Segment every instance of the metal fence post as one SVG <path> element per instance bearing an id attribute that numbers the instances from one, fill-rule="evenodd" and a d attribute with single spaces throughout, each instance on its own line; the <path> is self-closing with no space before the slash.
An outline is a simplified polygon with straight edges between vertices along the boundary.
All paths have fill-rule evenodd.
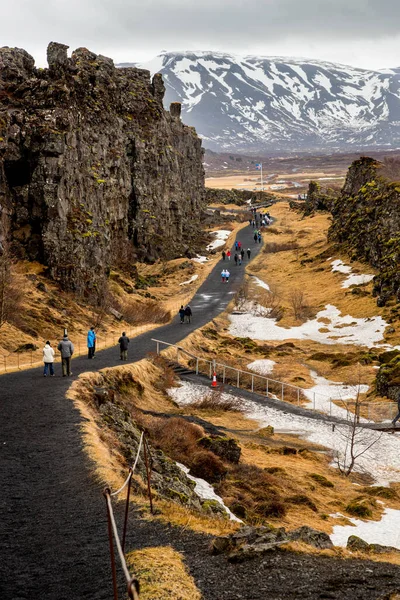
<path id="1" fill-rule="evenodd" d="M 266 388 L 266 395 L 268 398 L 269 392 L 269 379 L 265 380 L 267 381 Z"/>
<path id="2" fill-rule="evenodd" d="M 297 403 L 299 407 L 300 404 L 300 390 L 301 389 L 297 388 Z"/>
<path id="3" fill-rule="evenodd" d="M 329 398 L 329 414 L 331 417 L 332 413 L 332 400 L 333 399 Z"/>
<path id="4" fill-rule="evenodd" d="M 196 375 L 198 375 L 199 371 L 199 360 L 197 356 L 196 361 Z"/>
<path id="5" fill-rule="evenodd" d="M 212 364 L 210 360 L 209 365 L 209 378 L 212 379 Z"/>
<path id="6" fill-rule="evenodd" d="M 157 340 L 156 349 L 157 347 L 156 352 L 158 356 L 160 353 L 160 346 L 158 341 Z"/>
<path id="7" fill-rule="evenodd" d="M 282 382 L 282 389 L 281 396 L 281 400 L 284 401 L 284 385 Z"/>
<path id="8" fill-rule="evenodd" d="M 239 389 L 240 385 L 240 372 L 241 371 L 237 370 L 237 386 Z"/>
<path id="9" fill-rule="evenodd" d="M 225 371 L 226 369 L 224 364 L 223 369 L 223 385 L 225 382 Z"/>
<path id="10" fill-rule="evenodd" d="M 314 411 L 316 407 L 316 394 L 317 393 L 313 392 L 313 407 Z"/>
<path id="11" fill-rule="evenodd" d="M 252 375 L 251 378 L 251 392 L 255 391 L 254 390 L 254 375 Z"/>

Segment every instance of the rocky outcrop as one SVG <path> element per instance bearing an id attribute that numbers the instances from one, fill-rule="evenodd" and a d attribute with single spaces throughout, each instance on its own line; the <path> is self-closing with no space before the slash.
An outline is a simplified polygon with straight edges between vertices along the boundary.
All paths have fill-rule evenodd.
<path id="1" fill-rule="evenodd" d="M 33 57 L 20 48 L 0 48 L 0 205 L 10 214 L 14 247 L 19 257 L 42 262 L 49 267 L 50 275 L 65 288 L 84 293 L 101 284 L 101 278 L 113 265 L 131 262 L 138 258 L 152 260 L 160 256 L 168 258 L 189 253 L 195 242 L 205 198 L 201 142 L 193 128 L 185 126 L 180 119 L 180 105 L 174 104 L 168 113 L 163 108 L 164 84 L 158 73 L 150 80 L 150 72 L 136 68 L 116 69 L 111 59 L 95 54 L 83 47 L 75 50 L 69 59 L 66 46 L 51 42 L 48 48 L 48 69 L 35 68 Z"/>
<path id="2" fill-rule="evenodd" d="M 385 164 L 363 156 L 351 165 L 341 195 L 335 202 L 332 209 L 333 222 L 329 232 L 329 238 L 342 244 L 353 258 L 367 261 L 380 272 L 374 279 L 374 291 L 379 306 L 384 306 L 389 298 L 394 295 L 400 302 L 400 184 L 389 175 Z"/>
<path id="3" fill-rule="evenodd" d="M 228 190 L 212 188 L 206 188 L 206 201 L 207 205 L 214 204 L 234 204 L 241 206 L 248 204 L 248 200 L 251 200 L 251 204 L 260 204 L 273 203 L 278 198 L 269 192 L 240 190 L 232 189 Z"/>
<path id="4" fill-rule="evenodd" d="M 384 353 L 388 355 L 388 360 L 381 365 L 377 374 L 376 381 L 376 387 L 377 393 L 381 396 L 385 396 L 397 402 L 400 402 L 400 351 L 393 350 L 395 351 Z"/>
<path id="5" fill-rule="evenodd" d="M 211 542 L 209 550 L 212 555 L 226 554 L 230 562 L 239 562 L 278 550 L 281 545 L 294 541 L 300 541 L 319 549 L 328 549 L 333 547 L 332 541 L 326 533 L 304 526 L 288 533 L 283 527 L 278 528 L 268 525 L 258 527 L 244 526 L 238 531 L 228 536 L 217 537 Z"/>
<path id="6" fill-rule="evenodd" d="M 310 181 L 306 199 L 304 205 L 304 211 L 305 215 L 309 215 L 316 211 L 331 211 L 335 201 L 339 194 L 334 190 L 330 188 L 322 188 L 318 182 L 314 181 Z"/>
<path id="7" fill-rule="evenodd" d="M 393 553 L 400 554 L 400 550 L 394 547 L 389 546 L 385 546 L 378 544 L 370 544 L 366 542 L 361 538 L 357 536 L 353 535 L 348 538 L 347 544 L 346 548 L 352 551 L 369 553 L 376 554 L 389 553 Z"/>

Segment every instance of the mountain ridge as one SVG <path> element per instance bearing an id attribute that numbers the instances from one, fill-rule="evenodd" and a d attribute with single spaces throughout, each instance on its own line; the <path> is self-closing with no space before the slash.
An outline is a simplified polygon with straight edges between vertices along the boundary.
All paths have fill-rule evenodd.
<path id="1" fill-rule="evenodd" d="M 165 103 L 176 101 L 182 102 L 182 114 L 184 122 L 195 127 L 209 149 L 220 151 L 320 150 L 324 149 L 341 150 L 364 146 L 384 148 L 400 146 L 400 69 L 371 70 L 312 59 L 277 57 L 240 56 L 229 53 L 202 51 L 163 52 L 150 61 L 135 66 L 162 73 L 166 89 Z M 130 66 L 129 62 L 118 66 Z"/>

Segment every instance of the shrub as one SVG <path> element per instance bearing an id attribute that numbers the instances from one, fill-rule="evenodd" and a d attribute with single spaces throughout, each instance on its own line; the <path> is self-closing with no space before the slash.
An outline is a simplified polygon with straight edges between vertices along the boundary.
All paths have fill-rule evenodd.
<path id="1" fill-rule="evenodd" d="M 323 487 L 329 488 L 333 488 L 335 486 L 332 482 L 322 475 L 316 473 L 312 473 L 311 475 L 310 473 L 310 478 L 311 478 L 318 483 Z"/>
<path id="2" fill-rule="evenodd" d="M 372 517 L 372 512 L 371 507 L 375 507 L 376 505 L 374 500 L 372 500 L 360 497 L 358 497 L 351 500 L 345 509 L 349 514 L 360 517 Z"/>
<path id="3" fill-rule="evenodd" d="M 191 409 L 217 411 L 240 411 L 241 407 L 241 402 L 239 398 L 233 396 L 231 397 L 223 393 L 223 388 L 221 387 L 220 389 L 209 392 L 200 400 L 191 404 Z"/>
<path id="4" fill-rule="evenodd" d="M 395 499 L 399 498 L 395 490 L 393 489 L 381 486 L 377 486 L 375 487 L 371 487 L 365 488 L 364 487 L 363 492 L 369 494 L 367 495 L 382 497 L 386 499 Z"/>
<path id="5" fill-rule="evenodd" d="M 286 498 L 286 502 L 290 504 L 292 504 L 306 506 L 312 510 L 312 511 L 317 512 L 317 507 L 313 501 L 307 496 L 302 494 L 299 494 Z"/>
<path id="6" fill-rule="evenodd" d="M 276 497 L 272 497 L 256 505 L 256 509 L 259 514 L 265 517 L 274 517 L 278 518 L 286 516 L 286 508 L 282 500 Z"/>
<path id="7" fill-rule="evenodd" d="M 267 254 L 276 253 L 286 251 L 290 251 L 298 249 L 300 245 L 296 241 L 292 240 L 293 241 L 281 242 L 269 242 L 264 245 L 263 252 Z"/>
<path id="8" fill-rule="evenodd" d="M 211 483 L 217 483 L 226 476 L 227 470 L 221 459 L 211 452 L 204 451 L 200 451 L 195 453 L 190 465 L 190 474 L 196 477 L 202 478 Z"/>

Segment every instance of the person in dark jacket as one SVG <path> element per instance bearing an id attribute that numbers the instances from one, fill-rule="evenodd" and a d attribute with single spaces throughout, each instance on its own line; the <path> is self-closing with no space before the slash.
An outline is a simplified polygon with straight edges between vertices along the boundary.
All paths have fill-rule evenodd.
<path id="1" fill-rule="evenodd" d="M 254 240 L 257 244 L 258 234 L 257 236 L 257 232 L 256 230 L 254 234 L 253 238 L 254 236 Z"/>
<path id="2" fill-rule="evenodd" d="M 226 255 L 225 250 L 223 250 L 222 253 L 222 260 L 225 261 Z"/>
<path id="3" fill-rule="evenodd" d="M 247 252 L 248 260 L 250 260 L 251 254 L 251 249 L 249 248 L 248 247 Z"/>
<path id="4" fill-rule="evenodd" d="M 244 260 L 245 252 L 243 248 L 241 250 L 241 255 L 242 261 Z"/>
<path id="5" fill-rule="evenodd" d="M 130 341 L 125 332 L 123 332 L 121 337 L 120 337 L 118 341 L 120 349 L 120 360 L 127 360 L 127 356 L 128 348 Z"/>
<path id="6" fill-rule="evenodd" d="M 237 266 L 238 262 L 238 255 L 236 252 L 234 256 L 235 265 Z"/>
<path id="7" fill-rule="evenodd" d="M 91 327 L 87 335 L 88 358 L 89 359 L 93 359 L 95 354 L 96 335 L 95 332 L 94 327 Z"/>
<path id="8" fill-rule="evenodd" d="M 69 340 L 68 335 L 64 334 L 63 338 L 59 343 L 57 348 L 61 352 L 62 364 L 62 369 L 63 377 L 70 376 L 72 375 L 71 368 L 71 359 L 74 352 L 74 347 L 73 343 Z"/>
<path id="9" fill-rule="evenodd" d="M 192 311 L 190 306 L 188 305 L 187 305 L 184 312 L 186 318 L 186 322 L 189 323 L 191 322 Z"/>
<path id="10" fill-rule="evenodd" d="M 396 422 L 400 419 L 400 395 L 397 402 L 398 406 L 398 413 L 395 418 L 394 418 L 392 422 L 393 426 L 396 426 Z"/>
<path id="11" fill-rule="evenodd" d="M 185 310 L 182 304 L 179 310 L 180 322 L 181 324 L 184 323 L 185 311 Z"/>

